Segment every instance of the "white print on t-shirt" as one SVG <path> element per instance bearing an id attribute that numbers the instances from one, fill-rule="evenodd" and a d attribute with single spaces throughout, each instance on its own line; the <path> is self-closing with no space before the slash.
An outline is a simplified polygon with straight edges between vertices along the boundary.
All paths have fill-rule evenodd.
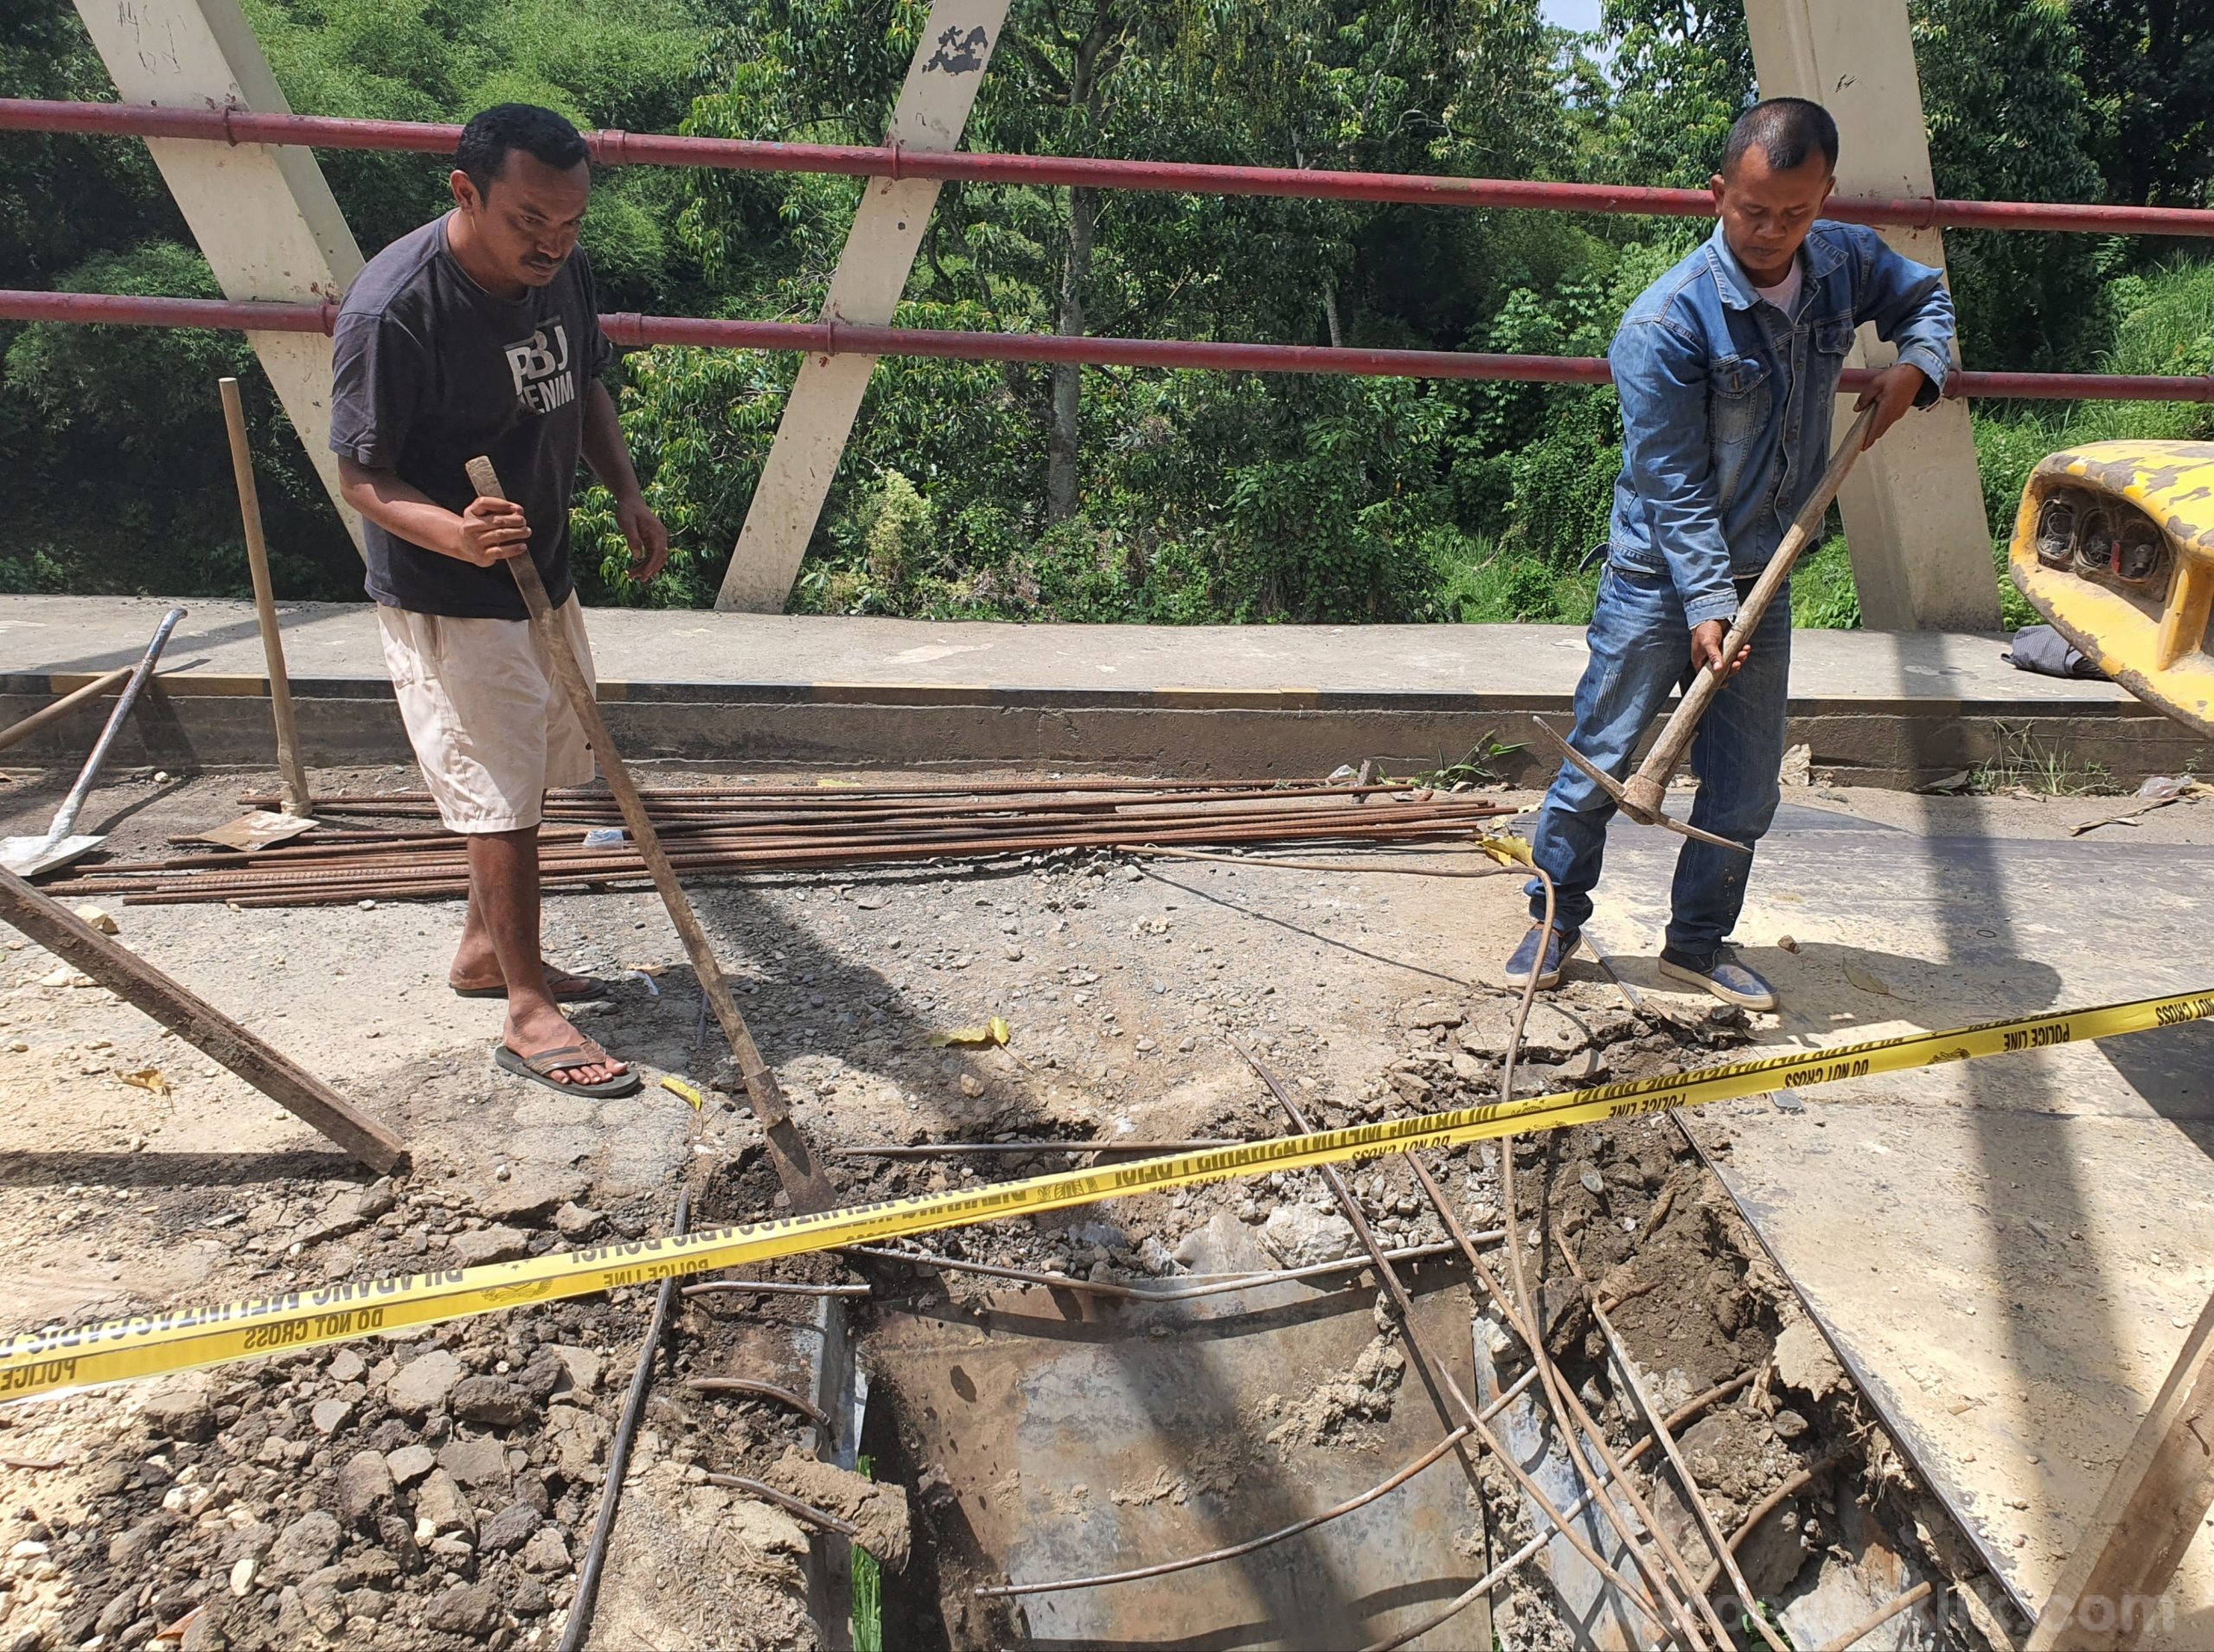
<path id="1" fill-rule="evenodd" d="M 570 349 L 563 324 L 558 320 L 551 323 L 554 348 L 549 348 L 546 330 L 535 330 L 528 339 L 505 347 L 505 355 L 511 370 L 517 398 L 528 411 L 543 415 L 575 400 L 576 391 L 573 376 L 570 372 Z"/>

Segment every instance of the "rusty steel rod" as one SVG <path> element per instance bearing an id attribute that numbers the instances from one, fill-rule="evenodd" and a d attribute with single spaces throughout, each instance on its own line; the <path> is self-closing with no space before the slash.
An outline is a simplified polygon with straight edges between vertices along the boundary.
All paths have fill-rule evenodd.
<path id="1" fill-rule="evenodd" d="M 1449 810 L 1420 805 L 1377 812 L 1326 810 L 1240 811 L 1114 821 L 1075 818 L 1019 821 L 986 818 L 921 823 L 867 823 L 809 829 L 784 825 L 744 827 L 719 823 L 672 834 L 677 855 L 771 857 L 779 850 L 825 848 L 867 854 L 880 842 L 942 853 L 976 846 L 986 853 L 1006 839 L 1066 835 L 1087 840 L 1072 846 L 1143 850 L 1153 838 L 1174 833 L 1184 840 L 1266 838 L 1309 839 L 1342 835 L 1366 840 L 1448 832 L 1507 811 L 1493 806 Z M 198 884 L 276 879 L 332 880 L 333 873 L 403 870 L 414 874 L 465 867 L 465 859 L 451 836 L 426 834 L 381 845 L 339 842 L 312 846 L 272 861 L 286 845 L 259 854 L 250 861 L 200 853 L 154 862 L 100 867 L 97 874 L 112 889 L 128 874 L 160 874 L 189 868 L 207 871 Z M 539 860 L 543 869 L 623 873 L 640 863 L 631 844 L 590 845 L 579 839 L 541 839 Z"/>
<path id="2" fill-rule="evenodd" d="M 1935 1590 L 1932 1583 L 1926 1581 L 1905 1591 L 1846 1630 L 1823 1644 L 1818 1652 L 1846 1652 L 1865 1636 L 1893 1617 L 1929 1597 Z"/>
<path id="3" fill-rule="evenodd" d="M 860 1536 L 859 1526 L 749 1476 L 709 1472 L 704 1476 L 704 1483 L 739 1490 L 766 1500 L 830 1532 L 854 1540 Z"/>
<path id="4" fill-rule="evenodd" d="M 1404 1464 L 1383 1482 L 1321 1512 L 1272 1532 L 1200 1554 L 1114 1573 L 1040 1583 L 976 1587 L 971 1591 L 978 1598 L 1004 1598 L 1104 1586 L 1161 1576 L 1239 1557 L 1321 1526 L 1373 1502 L 1401 1486 L 1455 1449 L 1472 1431 L 1464 1425 L 1449 1432 L 1431 1448 Z"/>
<path id="5" fill-rule="evenodd" d="M 681 1386 L 688 1391 L 707 1394 L 731 1394 L 769 1399 L 803 1413 L 819 1426 L 828 1426 L 829 1418 L 822 1408 L 803 1395 L 776 1385 L 744 1378 L 723 1376 L 688 1378 Z"/>
<path id="6" fill-rule="evenodd" d="M 1542 1327 L 1525 1316 L 1482 1262 L 1443 1190 L 1417 1157 L 1403 1154 L 1467 1259 L 1475 1277 L 1526 1348 L 1533 1350 L 1532 1373 L 1542 1376 L 1551 1373 L 1553 1380 L 1545 1389 L 1554 1424 L 1590 1495 L 1605 1512 L 1612 1508 L 1613 1500 L 1601 1495 L 1601 1485 L 1611 1483 L 1622 1495 L 1653 1541 L 1665 1567 L 1690 1592 L 1695 1583 L 1686 1560 L 1677 1550 L 1626 1470 L 1641 1452 L 1634 1450 L 1617 1458 L 1603 1431 L 1571 1387 L 1560 1380 L 1541 1348 Z M 1609 1520 L 1626 1550 L 1635 1554 L 1635 1534 L 1616 1510 Z M 1731 1644 L 1718 1617 L 1709 1609 L 1702 1613 L 1724 1649 Z M 1584 1458 L 1587 1448 L 1600 1458 L 1596 1470 Z"/>
<path id="7" fill-rule="evenodd" d="M 1743 1611 L 1773 1652 L 1789 1652 L 1789 1649 L 1766 1618 L 1702 1489 L 1686 1462 L 1626 1345 L 1564 1236 L 1556 1233 L 1556 1242 L 1591 1312 L 1640 1415 L 1662 1452 L 1718 1561 L 1736 1591 Z"/>
<path id="8" fill-rule="evenodd" d="M 936 861 L 975 861 L 1068 848 L 1120 849 L 1159 842 L 1259 843 L 1296 842 L 1403 842 L 1456 837 L 1505 810 L 1492 805 L 1447 811 L 1426 805 L 1402 810 L 1279 815 L 1216 825 L 1199 817 L 1168 829 L 1151 820 L 1132 829 L 1101 825 L 1028 834 L 854 840 L 780 839 L 731 846 L 678 838 L 666 850 L 670 866 L 680 872 L 709 874 Z M 368 865 L 289 861 L 226 870 L 103 875 L 97 868 L 55 890 L 75 896 L 122 894 L 131 904 L 163 905 L 234 900 L 241 906 L 339 904 L 367 898 L 435 898 L 466 893 L 465 868 L 452 851 L 430 848 L 370 858 Z M 550 888 L 638 882 L 650 874 L 631 844 L 607 851 L 541 855 L 541 881 Z"/>
<path id="9" fill-rule="evenodd" d="M 1418 1370 L 1441 1406 L 1457 1412 L 1526 1495 L 1593 1569 L 1647 1616 L 1662 1633 L 1697 1648 L 1705 1645 L 1696 1623 L 1670 1596 L 1660 1605 L 1642 1587 L 1615 1569 L 1576 1531 L 1536 1481 L 1499 1442 L 1446 1368 L 1430 1358 L 1415 1334 L 1415 1307 L 1347 1183 L 1333 1165 L 1315 1167 L 1371 1258 L 1399 1315 L 1401 1329 Z M 1251 1050 L 1236 1046 L 1300 1131 L 1310 1128 L 1289 1092 Z M 1481 1479 L 1465 1454 L 1460 1460 L 1481 1496 Z"/>
<path id="10" fill-rule="evenodd" d="M 685 1297 L 720 1294 L 758 1294 L 820 1297 L 867 1297 L 873 1291 L 867 1284 L 818 1284 L 751 1280 L 719 1280 L 683 1286 L 679 1293 Z"/>
<path id="11" fill-rule="evenodd" d="M 1644 1505 L 1581 1405 L 1560 1380 L 1545 1346 L 1541 1309 L 1530 1293 L 1521 1253 L 1513 1162 L 1517 1137 L 1511 1133 L 1500 1141 L 1501 1207 L 1510 1275 L 1513 1282 L 1513 1303 L 1478 1263 L 1476 1271 L 1520 1335 L 1541 1377 L 1552 1415 L 1568 1445 L 1570 1460 L 1638 1569 L 1698 1643 L 1698 1630 L 1665 1580 L 1664 1573 L 1687 1579 L 1688 1567 Z M 1588 1437 L 1595 1439 L 1605 1470 L 1614 1473 L 1652 1537 L 1660 1561 L 1657 1568 L 1637 1541 L 1611 1498 L 1599 1495 L 1597 1473 L 1574 1437 L 1577 1431 L 1569 1420 L 1571 1405 Z M 1498 1094 L 1511 1100 L 1521 1040 L 1534 1002 L 1540 970 L 1534 967 L 1516 1005 L 1502 1058 Z M 1533 866 L 1543 892 L 1542 935 L 1550 938 L 1556 919 L 1557 892 L 1550 875 Z M 1705 1617 L 1722 1649 L 1731 1646 L 1729 1636 L 1701 1591 L 1692 1591 L 1692 1609 Z M 1457 1220 L 1437 1189 L 1435 1196 L 1449 1227 L 1457 1228 Z M 1408 1155 L 1418 1177 L 1434 1189 L 1424 1169 Z M 1541 938 L 1538 963 L 1542 965 L 1545 941 Z"/>
<path id="12" fill-rule="evenodd" d="M 1576 1396 L 1560 1380 L 1544 1343 L 1542 1310 L 1530 1290 L 1524 1265 L 1516 1208 L 1518 1198 L 1513 1163 L 1517 1137 L 1512 1133 L 1500 1141 L 1501 1204 L 1509 1269 L 1520 1315 L 1519 1329 L 1533 1360 L 1545 1375 L 1545 1389 L 1565 1437 L 1573 1434 L 1567 1419 L 1571 1409 L 1632 1502 L 1660 1557 L 1660 1570 L 1684 1583 L 1692 1610 L 1704 1618 L 1724 1652 L 1733 1644 L 1703 1587 L 1694 1587 L 1688 1565 L 1647 1507 Z M 1502 1057 L 1499 1094 L 1511 1099 L 1521 1039 L 1534 1002 L 1540 970 L 1534 966 L 1518 1002 Z M 1609 1497 L 1598 1496 L 1599 1506 L 1640 1569 L 1673 1608 L 1676 1602 Z M 1556 921 L 1557 890 L 1542 868 L 1533 868 L 1544 888 L 1539 965 Z M 1569 1457 L 1597 1497 L 1598 1482 L 1583 1450 L 1571 1438 Z M 1494 1297 L 1513 1321 L 1516 1314 L 1493 1281 Z"/>
<path id="13" fill-rule="evenodd" d="M 1852 1457 L 1856 1448 L 1850 1445 L 1835 1449 L 1789 1476 L 1750 1512 L 1726 1543 L 1734 1555 L 1764 1519 L 1786 1500 Z M 1711 1591 L 1722 1577 L 1723 1567 L 1718 1563 L 1707 1576 L 1704 1587 Z"/>
<path id="14" fill-rule="evenodd" d="M 851 1253 L 1025 1284 L 1142 1303 L 1168 1303 L 1363 1270 L 1373 1265 L 1367 1258 L 1354 1257 L 1296 1268 L 1222 1276 L 1199 1285 L 1149 1290 L 1109 1281 L 1095 1281 L 1065 1274 L 1014 1268 L 879 1246 L 858 1245 L 847 1247 Z M 1403 1246 L 1385 1253 L 1389 1261 L 1418 1260 L 1447 1253 L 1454 1247 L 1448 1244 Z"/>

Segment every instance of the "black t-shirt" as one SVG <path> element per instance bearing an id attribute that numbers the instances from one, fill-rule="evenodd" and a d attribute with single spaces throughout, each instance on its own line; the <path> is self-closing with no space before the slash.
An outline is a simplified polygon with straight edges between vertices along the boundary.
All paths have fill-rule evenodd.
<path id="1" fill-rule="evenodd" d="M 599 327 L 588 264 L 579 250 L 549 283 L 509 302 L 488 293 L 464 272 L 450 251 L 443 217 L 394 241 L 368 263 L 348 291 L 336 325 L 330 447 L 368 469 L 392 471 L 439 504 L 460 512 L 476 496 L 464 469 L 470 457 L 489 456 L 509 498 L 522 507 L 532 528 L 531 553 L 553 601 L 559 605 L 573 591 L 568 557 L 569 509 L 580 451 L 585 391 L 609 364 L 612 351 Z M 382 605 L 445 617 L 525 619 L 526 608 L 507 567 L 483 567 L 424 548 L 365 520 L 368 595 Z"/>

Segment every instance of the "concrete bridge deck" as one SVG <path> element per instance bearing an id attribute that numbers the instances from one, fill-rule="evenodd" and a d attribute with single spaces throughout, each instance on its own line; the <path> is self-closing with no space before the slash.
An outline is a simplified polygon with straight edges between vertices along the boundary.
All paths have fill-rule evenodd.
<path id="1" fill-rule="evenodd" d="M 1456 761 L 1488 731 L 1507 745 L 1526 740 L 1532 714 L 1565 717 L 1586 654 L 1582 628 L 1554 625 L 1091 626 L 598 609 L 589 616 L 610 726 L 629 756 L 721 763 L 1106 765 L 1164 773 L 1307 774 L 1370 756 L 1402 773 Z M 1794 739 L 1811 746 L 1814 769 L 1852 784 L 1922 784 L 1978 763 L 2098 765 L 2120 783 L 2189 766 L 2204 743 L 2108 683 L 2064 682 L 2017 672 L 2001 658 L 2006 638 L 1988 634 L 1800 631 L 1794 641 Z M 266 763 L 271 749 L 265 672 L 251 604 L 195 599 L 169 646 L 159 690 L 117 750 L 117 762 L 195 767 Z M 408 756 L 368 604 L 283 604 L 281 620 L 308 761 L 323 765 L 401 760 Z M 11 721 L 91 676 L 137 658 L 166 604 L 159 599 L 0 596 L 0 723 Z M 90 708 L 16 748 L 16 761 L 64 761 L 84 749 L 103 712 Z M 1528 753 L 1503 762 L 1503 778 L 1526 780 L 1549 766 Z"/>

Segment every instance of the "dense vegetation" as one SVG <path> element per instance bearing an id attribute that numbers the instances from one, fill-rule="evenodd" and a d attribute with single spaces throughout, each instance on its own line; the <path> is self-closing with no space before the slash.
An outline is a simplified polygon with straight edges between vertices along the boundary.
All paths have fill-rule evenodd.
<path id="1" fill-rule="evenodd" d="M 1608 391 L 911 362 L 880 368 L 793 599 L 805 611 L 1109 620 L 1573 618 L 1587 610 L 1619 434 Z M 1598 36 L 1565 35 L 1520 0 L 1016 0 L 968 134 L 972 147 L 1302 166 L 1699 184 L 1753 80 L 1739 0 L 1609 0 Z M 958 185 L 945 189 L 899 318 L 905 325 L 1586 354 L 1602 352 L 1624 304 L 1702 232 L 1693 223 Z M 295 109 L 341 115 L 452 119 L 503 98 L 549 103 L 585 125 L 839 142 L 876 142 L 928 7 L 910 0 L 250 0 L 247 10 Z M 236 335 L 1 326 L 0 456 L 16 504 L 0 544 L 0 589 L 235 593 L 246 587 L 213 380 L 226 371 L 246 380 L 285 593 L 340 598 L 359 591 L 353 553 Z M 2204 205 L 2214 162 L 2214 27 L 2159 0 L 1911 0 L 1940 194 Z M 601 177 L 585 236 L 611 308 L 801 319 L 816 313 L 860 189 L 850 180 L 624 168 Z M 2181 248 L 2088 237 L 1954 235 L 1948 240 L 1971 365 L 2205 373 L 2214 355 L 2214 267 Z M 661 348 L 625 359 L 619 396 L 626 426 L 678 548 L 651 588 L 623 577 L 605 496 L 587 494 L 577 521 L 590 598 L 682 606 L 712 598 L 774 432 L 795 364 L 788 356 Z M 192 296 L 214 288 L 140 145 L 10 136 L 0 181 L 0 285 Z M 2007 520 L 2025 467 L 2050 448 L 2094 435 L 2209 433 L 2206 408 L 2160 405 L 1981 409 L 1977 436 L 1994 524 Z M 112 96 L 74 13 L 44 0 L 0 0 L 0 83 L 17 96 Z M 321 161 L 366 251 L 438 210 L 445 169 L 420 157 L 323 153 Z M 1839 545 L 1799 582 L 1802 622 L 1850 624 L 1858 615 Z"/>

